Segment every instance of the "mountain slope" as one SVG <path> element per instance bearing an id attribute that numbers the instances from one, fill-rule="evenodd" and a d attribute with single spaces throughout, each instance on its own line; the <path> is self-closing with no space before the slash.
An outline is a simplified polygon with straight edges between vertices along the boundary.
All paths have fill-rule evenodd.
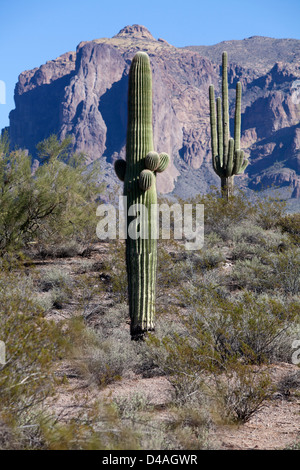
<path id="1" fill-rule="evenodd" d="M 273 185 L 286 186 L 294 197 L 300 197 L 300 100 L 296 90 L 300 79 L 299 54 L 300 41 L 265 38 L 250 38 L 243 41 L 227 41 L 215 46 L 197 46 L 189 48 L 176 48 L 162 39 L 156 40 L 145 27 L 138 25 L 124 27 L 114 38 L 105 38 L 79 43 L 76 52 L 70 52 L 33 70 L 23 72 L 20 76 L 15 91 L 16 108 L 10 114 L 10 134 L 12 145 L 28 149 L 34 154 L 35 145 L 53 132 L 62 137 L 69 133 L 74 136 L 74 150 L 86 152 L 88 163 L 101 158 L 110 178 L 114 178 L 111 164 L 118 157 L 125 157 L 125 145 L 127 118 L 127 91 L 128 73 L 131 59 L 139 49 L 149 53 L 153 74 L 153 114 L 155 149 L 170 153 L 172 161 L 169 169 L 158 181 L 159 190 L 164 193 L 174 192 L 184 197 L 191 194 L 207 192 L 211 184 L 220 184 L 211 167 L 208 88 L 212 82 L 218 91 L 220 87 L 220 65 L 222 51 L 226 49 L 229 55 L 229 92 L 231 118 L 234 111 L 234 92 L 236 81 L 241 80 L 243 89 L 242 106 L 242 145 L 251 162 L 245 174 L 235 179 L 240 186 L 255 189 Z"/>
<path id="2" fill-rule="evenodd" d="M 195 51 L 215 62 L 219 62 L 222 53 L 225 49 L 230 56 L 232 61 L 242 66 L 242 67 L 255 69 L 258 74 L 265 74 L 277 62 L 281 62 L 298 65 L 300 60 L 300 41 L 296 39 L 280 39 L 258 36 L 254 36 L 241 40 L 223 41 L 217 44 L 210 46 L 188 46 L 183 49 Z"/>

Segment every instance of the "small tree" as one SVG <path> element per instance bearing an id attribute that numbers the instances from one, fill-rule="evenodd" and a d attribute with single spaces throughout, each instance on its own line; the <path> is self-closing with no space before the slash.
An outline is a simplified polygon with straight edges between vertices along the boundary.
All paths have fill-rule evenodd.
<path id="1" fill-rule="evenodd" d="M 36 146 L 42 163 L 33 175 L 31 167 L 31 158 L 24 152 L 19 150 L 12 152 L 8 152 L 8 144 L 6 135 L 0 141 L 0 203 L 1 207 L 0 222 L 0 252 L 4 252 L 10 249 L 20 249 L 29 242 L 34 240 L 45 241 L 53 240 L 57 241 L 63 237 L 67 238 L 82 235 L 92 224 L 95 233 L 96 221 L 95 199 L 100 190 L 96 183 L 95 178 L 96 167 L 91 171 L 87 171 L 83 155 L 71 155 L 69 158 L 71 140 L 70 136 L 59 143 L 57 136 L 53 135 Z"/>

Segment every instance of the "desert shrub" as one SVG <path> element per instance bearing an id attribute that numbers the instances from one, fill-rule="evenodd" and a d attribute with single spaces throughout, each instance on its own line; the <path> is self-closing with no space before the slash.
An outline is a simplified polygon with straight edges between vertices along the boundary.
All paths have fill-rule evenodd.
<path id="1" fill-rule="evenodd" d="M 208 234 L 213 232 L 223 240 L 228 240 L 231 227 L 241 223 L 245 218 L 250 217 L 253 212 L 253 208 L 241 191 L 227 201 L 225 199 L 221 198 L 218 191 L 213 191 L 205 196 L 200 196 L 194 199 L 190 202 L 204 205 L 204 211 L 205 233 Z"/>
<path id="2" fill-rule="evenodd" d="M 160 244 L 158 251 L 158 255 L 157 282 L 161 289 L 165 289 L 176 286 L 181 282 L 181 276 L 184 277 L 184 271 L 181 273 L 183 265 L 188 269 L 188 265 L 189 263 L 187 254 L 183 252 L 175 253 L 177 252 L 171 252 L 166 249 L 165 245 Z"/>
<path id="3" fill-rule="evenodd" d="M 242 242 L 254 245 L 258 244 L 263 243 L 266 235 L 264 229 L 257 225 L 254 225 L 251 220 L 247 220 L 240 224 L 232 227 L 230 231 L 230 238 L 234 243 L 238 243 Z"/>
<path id="4" fill-rule="evenodd" d="M 217 245 L 218 247 L 220 246 L 224 243 L 223 242 L 220 236 L 216 233 L 212 231 L 209 233 L 205 233 L 205 247 L 208 248 L 215 248 Z"/>
<path id="5" fill-rule="evenodd" d="M 228 232 L 230 227 L 241 222 L 251 211 L 251 207 L 241 195 L 234 196 L 227 201 L 220 197 L 218 193 L 214 192 L 197 198 L 193 203 L 204 204 L 204 215 L 205 233 L 207 234 L 213 232 L 219 236 L 223 240 L 228 240 Z"/>
<path id="6" fill-rule="evenodd" d="M 226 298 L 230 295 L 228 288 L 228 276 L 226 272 L 217 268 L 213 269 L 207 270 L 196 276 L 192 277 L 181 284 L 180 287 L 176 293 L 176 298 L 178 299 L 180 307 L 184 308 L 189 312 L 194 312 L 195 306 L 206 300 L 210 292 L 214 292 L 221 297 Z"/>
<path id="7" fill-rule="evenodd" d="M 265 235 L 264 239 L 262 241 L 261 245 L 260 256 L 263 256 L 267 251 L 267 253 L 278 252 L 290 247 L 291 245 L 289 241 L 288 236 L 275 229 L 276 230 L 266 230 L 264 231 Z"/>
<path id="8" fill-rule="evenodd" d="M 202 399 L 203 393 L 202 391 L 203 381 L 202 369 L 198 367 L 198 361 L 193 350 L 194 340 L 188 341 L 183 332 L 170 329 L 166 336 L 160 338 L 156 335 L 148 334 L 147 341 L 148 354 L 152 357 L 153 362 L 158 368 L 166 376 L 173 387 L 174 391 L 174 402 L 177 406 L 181 406 L 189 402 L 191 397 L 197 398 L 199 403 Z"/>
<path id="9" fill-rule="evenodd" d="M 142 411 L 153 411 L 153 405 L 149 405 L 149 397 L 145 396 L 142 392 L 136 392 L 126 396 L 116 396 L 113 400 L 113 402 L 116 406 L 118 410 L 120 416 L 124 419 L 129 419 L 133 420 L 137 418 L 137 414 Z"/>
<path id="10" fill-rule="evenodd" d="M 273 287 L 277 288 L 277 289 L 282 291 L 286 294 L 294 295 L 298 295 L 300 291 L 300 247 L 293 247 L 286 250 L 275 255 L 274 253 L 269 259 L 269 264 L 272 270 L 274 277 L 274 281 Z"/>
<path id="11" fill-rule="evenodd" d="M 284 251 L 269 252 L 262 250 L 259 257 L 255 255 L 250 259 L 240 259 L 236 262 L 231 275 L 232 280 L 237 287 L 241 288 L 245 288 L 259 293 L 263 292 L 274 291 L 274 289 L 286 295 L 298 295 L 300 288 L 300 250 L 296 247 L 286 247 Z"/>
<path id="12" fill-rule="evenodd" d="M 232 361 L 240 361 L 245 364 L 260 364 L 274 360 L 280 355 L 281 339 L 285 339 L 291 328 L 292 324 L 296 325 L 299 321 L 299 302 L 295 301 L 285 302 L 268 298 L 256 298 L 253 294 L 245 293 L 238 299 L 234 300 L 222 297 L 215 293 L 206 291 L 192 312 L 181 316 L 181 328 L 168 334 L 161 338 L 150 336 L 148 341 L 150 349 L 154 351 L 161 367 L 171 376 L 175 387 L 180 391 L 181 386 L 187 394 L 195 391 L 188 392 L 191 386 L 196 388 L 202 384 L 207 373 L 220 373 L 225 370 Z"/>
<path id="13" fill-rule="evenodd" d="M 201 250 L 194 254 L 192 260 L 194 268 L 197 271 L 204 272 L 202 271 L 213 269 L 217 267 L 222 263 L 225 262 L 225 258 L 223 254 L 219 249 L 214 248 L 208 249 L 210 248 L 205 248 Z"/>
<path id="14" fill-rule="evenodd" d="M 85 260 L 81 261 L 77 269 L 76 270 L 76 274 L 84 274 L 91 273 L 95 270 L 94 265 L 95 267 L 95 262 L 92 260 Z"/>
<path id="15" fill-rule="evenodd" d="M 64 308 L 65 305 L 68 304 L 72 296 L 72 292 L 68 289 L 67 291 L 66 289 L 54 288 L 51 292 L 50 299 L 52 308 L 60 310 L 60 309 Z"/>
<path id="16" fill-rule="evenodd" d="M 285 216 L 286 202 L 276 197 L 266 197 L 264 198 L 258 197 L 253 201 L 249 201 L 249 198 L 241 191 L 227 201 L 220 197 L 218 191 L 213 190 L 205 196 L 199 196 L 190 201 L 192 203 L 204 204 L 205 232 L 205 237 L 213 233 L 225 241 L 232 239 L 232 231 L 236 230 L 241 224 L 243 225 L 249 221 L 249 231 L 251 223 L 253 225 L 252 236 L 260 236 L 259 227 L 266 230 L 273 229 L 277 227 L 281 219 Z"/>
<path id="17" fill-rule="evenodd" d="M 58 420 L 56 416 L 47 417 L 40 422 L 40 432 L 44 442 L 43 448 L 47 450 L 120 450 L 140 449 L 139 437 L 129 422 L 121 419 L 114 404 L 108 400 L 78 402 L 75 396 L 73 408 L 77 406 L 82 411 L 78 411 L 75 416 L 67 420 Z"/>
<path id="18" fill-rule="evenodd" d="M 216 274 L 216 268 L 225 261 L 224 256 L 220 249 L 206 248 L 195 251 L 185 251 L 180 249 L 178 252 L 170 251 L 161 246 L 158 251 L 158 271 L 157 284 L 159 287 L 157 294 L 158 300 L 163 299 L 167 302 L 166 290 L 170 290 L 174 291 L 169 295 L 174 301 L 174 298 L 183 300 L 183 291 L 187 292 L 188 289 L 198 285 L 201 276 L 205 275 L 205 273 L 212 270 Z"/>
<path id="19" fill-rule="evenodd" d="M 292 324 L 296 325 L 299 320 L 299 304 L 296 300 L 288 302 L 268 297 L 257 297 L 245 291 L 238 299 L 225 299 L 217 295 L 210 296 L 206 301 L 206 305 L 198 305 L 192 321 L 192 328 L 196 327 L 199 337 L 203 336 L 203 344 L 208 343 L 216 355 L 217 363 L 222 364 L 233 355 L 241 358 L 247 362 L 257 364 L 274 360 L 280 352 L 280 339 L 284 339 Z"/>
<path id="20" fill-rule="evenodd" d="M 271 395 L 273 389 L 269 375 L 263 370 L 250 368 L 247 366 L 238 362 L 236 362 L 229 367 L 224 375 L 216 377 L 216 400 L 218 411 L 222 420 L 232 422 L 246 422 L 264 406 L 265 402 Z"/>
<path id="21" fill-rule="evenodd" d="M 135 448 L 140 449 L 151 449 L 162 450 L 168 448 L 167 425 L 160 420 L 157 420 L 153 414 L 154 406 L 149 403 L 149 397 L 139 392 L 134 392 L 129 395 L 123 396 L 116 396 L 113 400 L 113 404 L 122 423 L 130 428 L 134 434 L 138 443 Z"/>
<path id="22" fill-rule="evenodd" d="M 245 422 L 259 410 L 271 392 L 269 377 L 261 366 L 273 361 L 291 358 L 291 349 L 293 330 L 299 322 L 299 302 L 295 301 L 288 302 L 266 297 L 258 297 L 247 292 L 234 299 L 221 296 L 204 288 L 203 296 L 194 305 L 194 309 L 190 308 L 179 317 L 180 323 L 175 330 L 171 328 L 163 334 L 149 335 L 146 342 L 149 354 L 152 354 L 153 361 L 163 370 L 174 389 L 174 403 L 183 406 L 193 398 L 200 404 L 205 402 L 207 397 L 213 403 L 220 405 L 219 414 L 223 419 Z M 289 343 L 289 353 L 285 350 Z"/>
<path id="23" fill-rule="evenodd" d="M 298 391 L 298 395 L 300 392 L 300 371 L 292 371 L 294 372 L 289 372 L 283 376 L 278 385 L 278 391 L 287 397 L 290 395 L 291 391 Z"/>
<path id="24" fill-rule="evenodd" d="M 54 372 L 53 366 L 65 353 L 67 349 L 67 344 L 59 326 L 50 321 L 45 320 L 39 307 L 33 299 L 32 287 L 28 284 L 27 276 L 21 271 L 16 272 L 12 270 L 0 272 L 0 295 L 1 299 L 0 312 L 0 338 L 6 345 L 6 359 L 5 364 L 0 364 L 0 428 L 5 430 L 2 445 L 16 447 L 34 444 L 34 435 L 26 433 L 31 425 L 38 427 L 37 422 L 40 411 L 45 399 L 53 393 L 57 382 Z"/>
<path id="25" fill-rule="evenodd" d="M 37 296 L 36 301 L 43 314 L 47 314 L 53 307 L 53 296 L 51 291 L 49 291 L 41 296 Z"/>
<path id="26" fill-rule="evenodd" d="M 274 287 L 272 277 L 272 271 L 271 267 L 267 264 L 263 263 L 260 257 L 254 256 L 250 259 L 238 259 L 234 266 L 231 274 L 231 278 L 236 287 L 243 289 L 247 289 L 259 293 L 264 292 Z"/>
<path id="27" fill-rule="evenodd" d="M 86 171 L 83 156 L 74 156 L 69 159 L 68 164 L 65 163 L 71 142 L 69 137 L 60 143 L 55 136 L 51 136 L 37 146 L 39 157 L 44 163 L 38 167 L 33 176 L 31 169 L 31 157 L 20 151 L 9 152 L 7 146 L 3 144 L 3 136 L 0 145 L 0 203 L 1 207 L 0 222 L 0 251 L 15 250 L 23 247 L 34 241 L 47 245 L 52 241 L 59 243 L 67 239 L 81 240 L 86 241 L 91 236 L 95 238 L 96 210 L 95 197 L 100 190 L 95 183 L 95 171 Z"/>
<path id="28" fill-rule="evenodd" d="M 29 248 L 25 249 L 25 253 L 34 258 L 39 258 L 43 259 L 50 258 L 66 258 L 78 256 L 85 256 L 86 253 L 88 253 L 89 249 L 87 246 L 82 243 L 80 243 L 73 239 L 69 240 L 64 240 L 62 236 L 62 240 L 56 240 L 56 242 L 51 244 L 44 242 L 42 244 L 35 242 L 30 244 Z"/>
<path id="29" fill-rule="evenodd" d="M 300 241 L 300 213 L 293 213 L 295 214 L 290 214 L 282 216 L 278 221 L 278 225 L 284 233 L 287 233 L 290 237 L 291 239 L 294 243 L 299 245 Z"/>
<path id="30" fill-rule="evenodd" d="M 103 261 L 102 267 L 103 271 L 102 279 L 104 284 L 104 288 L 109 292 L 114 299 L 116 303 L 121 303 L 127 300 L 127 273 L 126 268 L 125 247 L 124 243 L 117 240 L 110 240 L 108 248 L 107 255 Z"/>
<path id="31" fill-rule="evenodd" d="M 113 330 L 115 330 L 114 335 L 120 333 L 120 338 L 123 338 L 122 332 L 116 330 L 129 324 L 129 317 L 128 308 L 127 304 L 124 303 L 120 304 L 105 308 L 98 317 L 97 326 L 101 328 L 101 332 L 105 338 L 109 339 L 113 333 Z"/>
<path id="32" fill-rule="evenodd" d="M 251 220 L 246 220 L 243 224 L 233 227 L 230 232 L 230 237 L 233 243 L 232 254 L 232 259 L 250 259 L 254 257 L 259 258 L 263 258 L 266 253 L 275 251 L 277 253 L 279 248 L 288 242 L 287 238 L 278 231 L 274 230 L 266 230 L 259 226 L 254 224 Z"/>
<path id="33" fill-rule="evenodd" d="M 173 404 L 169 407 L 168 414 L 168 419 L 162 420 L 153 413 L 155 407 L 149 403 L 149 397 L 137 392 L 126 396 L 117 396 L 112 400 L 117 409 L 120 419 L 130 425 L 138 439 L 141 449 L 153 449 L 160 450 L 183 449 L 187 450 L 204 449 L 209 448 L 208 433 L 210 428 L 211 422 L 206 409 L 196 401 L 190 399 L 189 403 L 179 406 Z"/>
<path id="34" fill-rule="evenodd" d="M 284 216 L 286 208 L 286 202 L 278 197 L 266 197 L 268 198 L 259 199 L 254 203 L 255 211 L 255 219 L 257 224 L 266 230 L 275 228 L 282 217 Z"/>
<path id="35" fill-rule="evenodd" d="M 122 320 L 123 314 L 119 315 L 114 308 L 108 310 L 97 325 L 97 329 L 86 326 L 81 318 L 76 318 L 71 329 L 72 345 L 72 362 L 73 366 L 84 379 L 89 383 L 93 383 L 101 387 L 108 385 L 110 383 L 117 381 L 131 373 L 138 367 L 140 360 L 136 350 L 139 346 L 130 340 L 130 336 L 129 329 L 124 327 Z"/>
<path id="36" fill-rule="evenodd" d="M 39 281 L 39 285 L 42 291 L 48 291 L 54 288 L 55 287 L 64 287 L 68 286 L 71 287 L 72 282 L 68 274 L 60 268 L 55 267 L 53 268 L 48 269 L 41 273 L 41 277 Z"/>
<path id="37" fill-rule="evenodd" d="M 247 242 L 242 241 L 240 242 L 235 244 L 231 251 L 231 256 L 232 260 L 240 260 L 251 259 L 254 257 L 258 258 L 256 256 L 260 254 L 261 251 L 259 246 L 258 248 L 257 245 L 247 243 Z"/>
<path id="38" fill-rule="evenodd" d="M 73 283 L 70 277 L 66 272 L 61 269 L 57 268 L 51 268 L 43 272 L 39 280 L 39 285 L 40 289 L 44 292 L 49 292 L 48 296 L 44 297 L 44 302 L 39 304 L 47 308 L 49 302 L 52 308 L 60 309 L 69 302 L 73 295 Z"/>
<path id="39" fill-rule="evenodd" d="M 173 406 L 171 409 L 171 417 L 168 423 L 168 432 L 171 438 L 177 444 L 176 449 L 193 450 L 202 450 L 210 448 L 209 433 L 211 426 L 211 421 L 206 404 L 200 403 L 196 400 L 191 399 L 186 403 L 180 406 Z"/>

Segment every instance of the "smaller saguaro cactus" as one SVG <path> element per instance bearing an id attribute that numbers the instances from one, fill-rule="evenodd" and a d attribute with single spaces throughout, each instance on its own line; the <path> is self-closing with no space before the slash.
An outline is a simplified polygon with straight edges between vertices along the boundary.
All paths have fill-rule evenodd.
<path id="1" fill-rule="evenodd" d="M 233 193 L 234 175 L 242 174 L 245 170 L 248 164 L 248 160 L 244 158 L 244 153 L 240 148 L 241 120 L 241 83 L 237 81 L 236 88 L 236 99 L 234 129 L 234 138 L 230 138 L 229 119 L 228 88 L 227 67 L 227 52 L 223 52 L 222 57 L 222 101 L 219 96 L 215 102 L 214 86 L 210 84 L 209 91 L 210 115 L 211 136 L 212 156 L 213 169 L 221 179 L 221 185 L 222 197 L 228 199 Z"/>

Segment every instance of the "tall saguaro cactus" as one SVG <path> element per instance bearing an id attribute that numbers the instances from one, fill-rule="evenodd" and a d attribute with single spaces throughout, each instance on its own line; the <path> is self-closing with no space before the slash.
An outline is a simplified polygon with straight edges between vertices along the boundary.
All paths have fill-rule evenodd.
<path id="1" fill-rule="evenodd" d="M 153 151 L 152 106 L 152 76 L 148 54 L 139 51 L 133 58 L 129 73 L 128 110 L 128 120 L 126 150 L 126 160 L 116 160 L 115 169 L 118 177 L 124 182 L 124 194 L 127 198 L 128 213 L 127 222 L 126 257 L 128 282 L 129 310 L 131 321 L 131 335 L 134 340 L 143 336 L 145 332 L 154 329 L 156 279 L 157 259 L 157 210 L 156 173 L 164 171 L 169 164 L 169 156 L 165 153 L 159 154 Z M 131 234 L 130 229 L 134 221 L 138 223 L 135 214 L 139 214 L 139 233 Z"/>
<path id="2" fill-rule="evenodd" d="M 221 179 L 221 186 L 222 196 L 227 199 L 233 194 L 234 180 L 234 175 L 238 175 L 244 172 L 248 164 L 248 160 L 244 158 L 244 153 L 240 148 L 241 120 L 241 83 L 237 81 L 236 88 L 236 99 L 234 129 L 234 138 L 230 138 L 229 119 L 228 88 L 227 69 L 227 52 L 223 52 L 222 57 L 222 101 L 219 96 L 215 102 L 214 86 L 210 84 L 209 91 L 210 113 L 211 136 L 212 156 L 213 169 Z"/>

